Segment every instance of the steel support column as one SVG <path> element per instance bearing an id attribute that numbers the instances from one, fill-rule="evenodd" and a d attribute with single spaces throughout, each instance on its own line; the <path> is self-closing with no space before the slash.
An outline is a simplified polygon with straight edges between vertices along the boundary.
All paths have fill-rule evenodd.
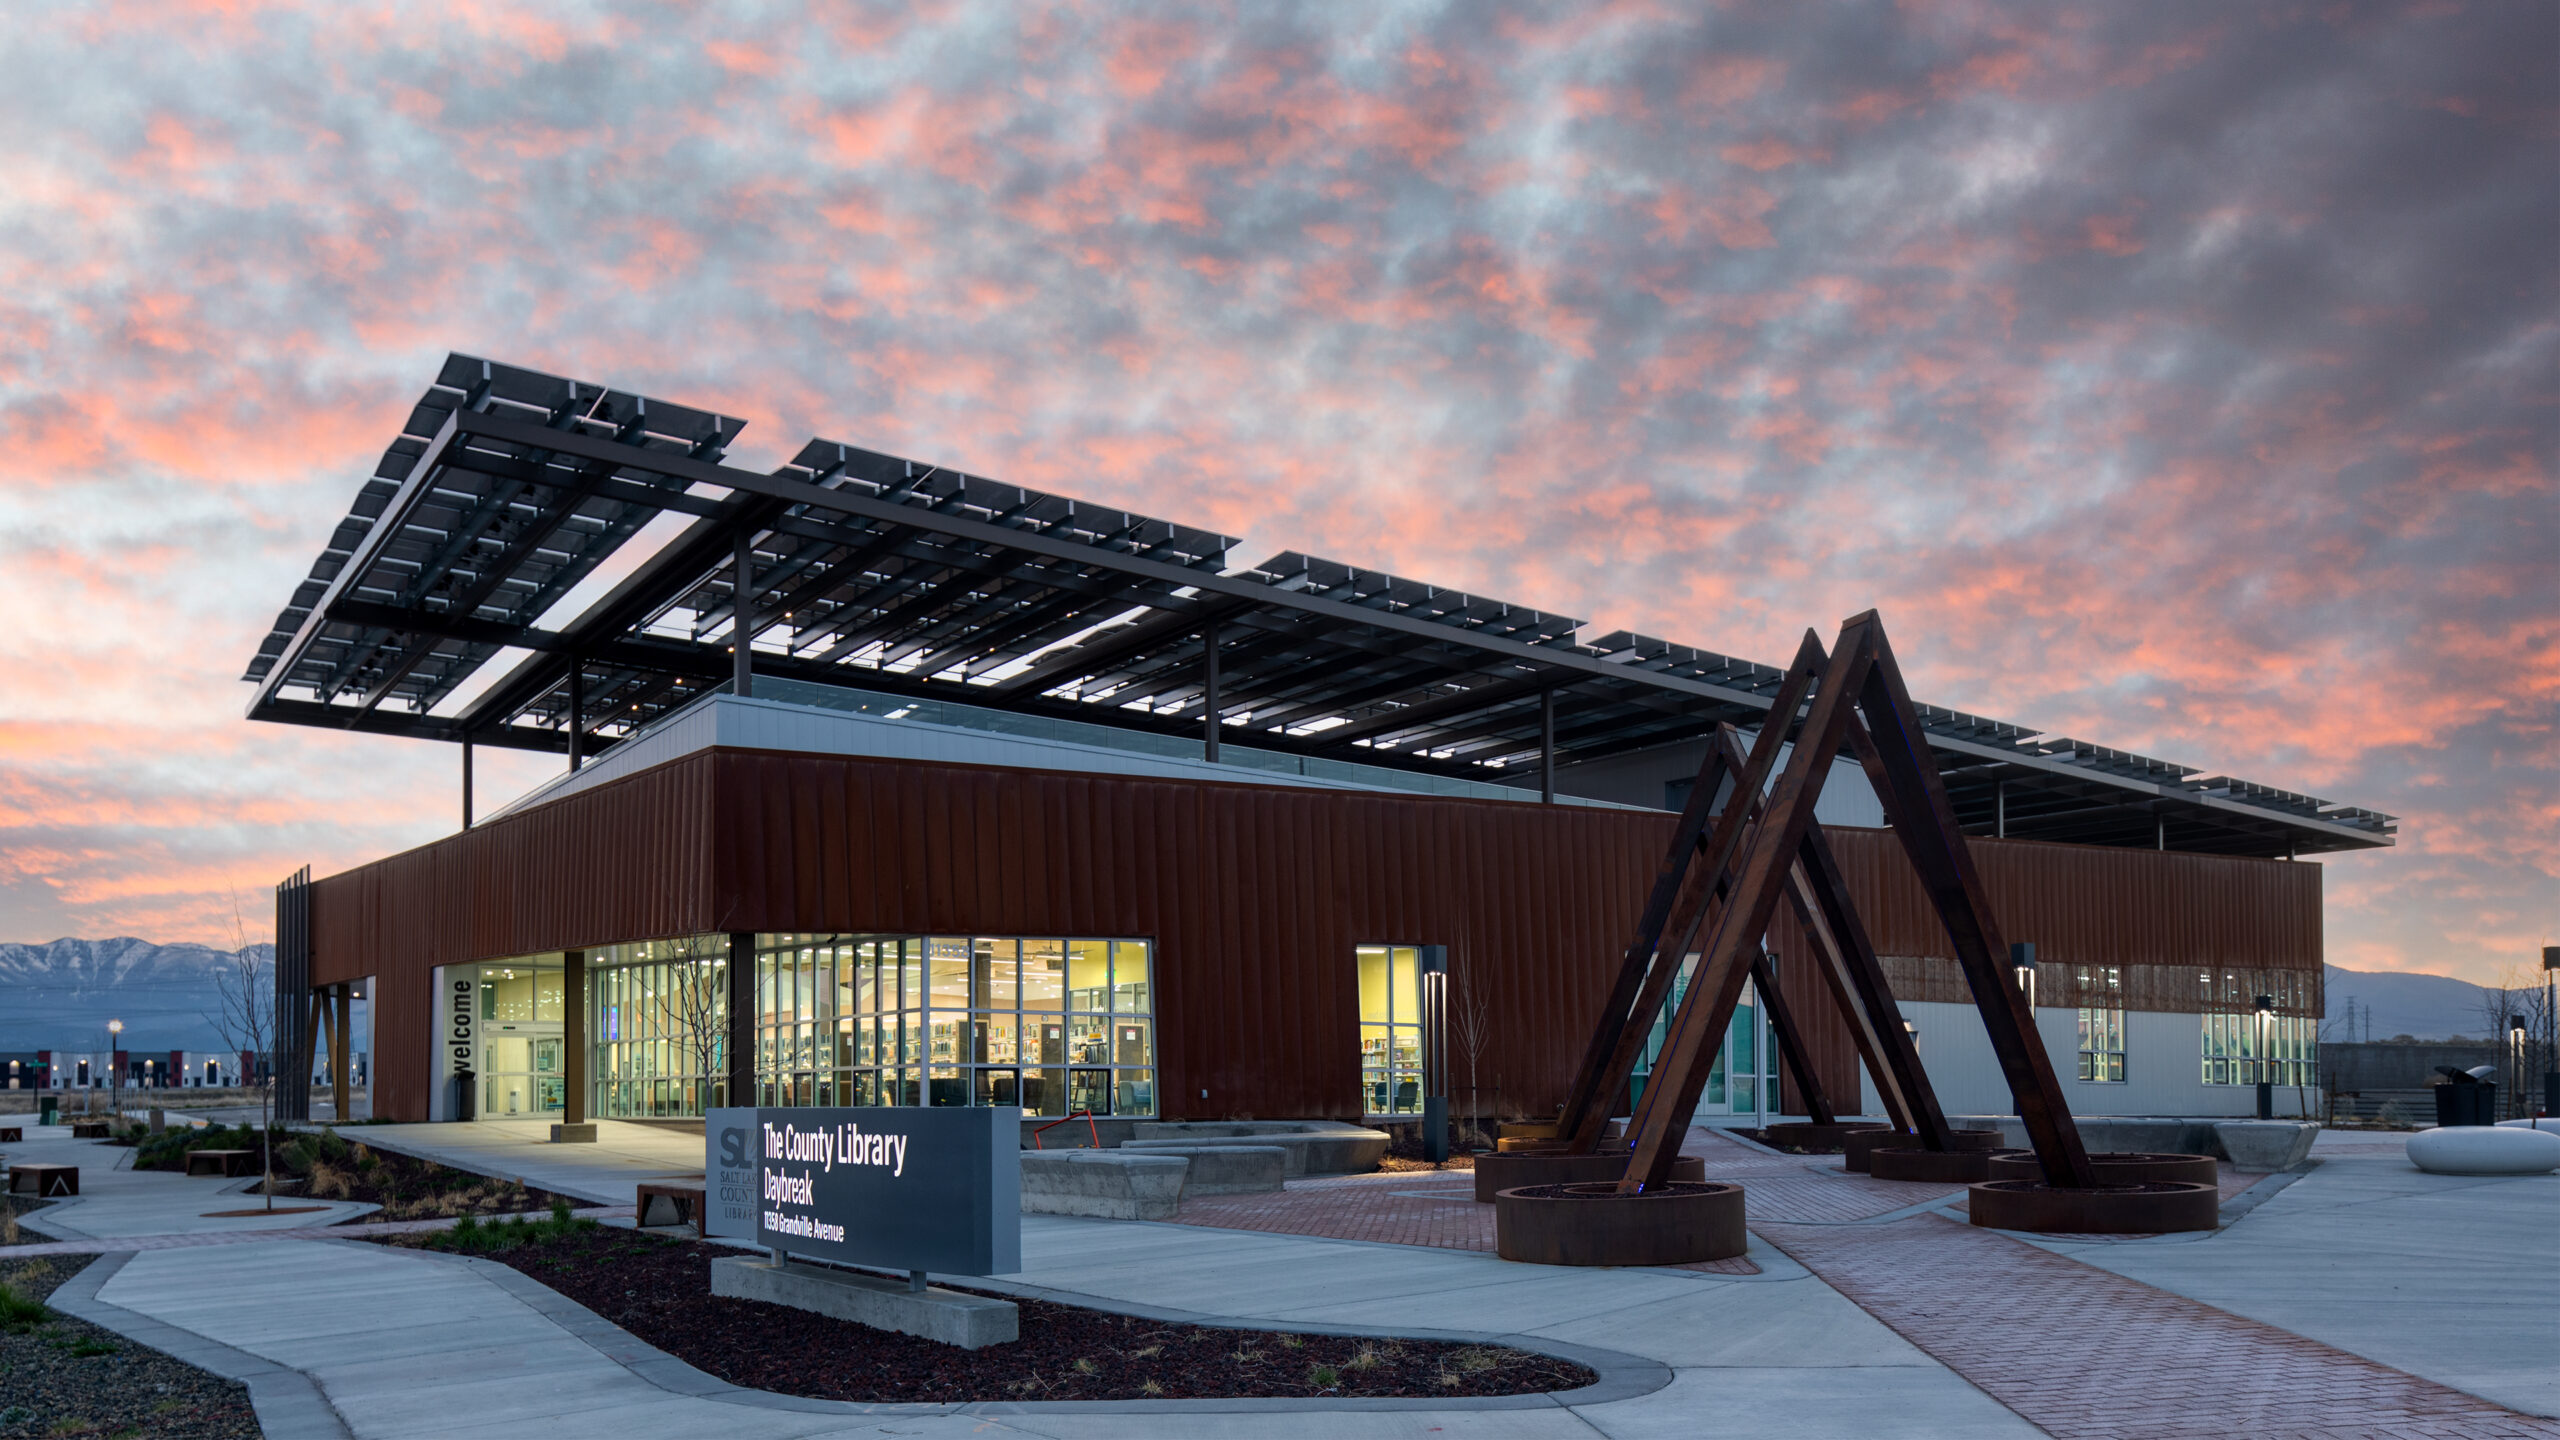
<path id="1" fill-rule="evenodd" d="M 1220 693 L 1219 626 L 1213 621 L 1203 629 L 1204 737 L 1204 756 L 1209 763 L 1220 763 L 1221 700 Z"/>
<path id="2" fill-rule="evenodd" d="M 472 741 L 467 735 L 461 740 L 461 794 L 462 828 L 467 830 L 474 825 L 473 802 L 474 777 L 473 768 L 474 753 Z"/>
<path id="3" fill-rule="evenodd" d="M 1552 805 L 1555 801 L 1555 700 L 1553 687 L 1540 690 L 1540 703 L 1541 803 Z"/>
<path id="4" fill-rule="evenodd" d="M 569 767 L 573 772 L 581 768 L 584 760 L 585 683 L 583 661 L 573 660 L 569 669 L 568 742 Z"/>
<path id="5" fill-rule="evenodd" d="M 733 693 L 742 698 L 752 696 L 752 673 L 750 619 L 753 589 L 752 585 L 753 539 L 743 528 L 734 538 L 733 573 L 732 680 Z"/>
<path id="6" fill-rule="evenodd" d="M 733 932 L 728 935 L 728 957 L 725 1058 L 726 1104 L 731 1107 L 752 1107 L 759 1103 L 756 1081 L 756 983 L 753 933 Z"/>

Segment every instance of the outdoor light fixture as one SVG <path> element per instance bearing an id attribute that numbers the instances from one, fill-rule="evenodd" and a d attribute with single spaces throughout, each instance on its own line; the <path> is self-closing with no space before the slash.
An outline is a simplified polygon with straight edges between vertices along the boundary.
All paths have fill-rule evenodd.
<path id="1" fill-rule="evenodd" d="M 2036 1001 L 2036 952 L 2033 942 L 2012 943 L 2010 948 L 2015 977 L 2021 993 L 2025 996 L 2030 1010 L 2034 1008 Z"/>
<path id="2" fill-rule="evenodd" d="M 1446 1065 L 1447 969 L 1447 947 L 1427 944 L 1418 948 L 1422 1011 L 1422 1033 L 1425 1047 L 1423 1139 L 1427 1158 L 1436 1164 L 1447 1160 L 1449 1154 Z"/>
<path id="3" fill-rule="evenodd" d="M 2272 1120 L 2273 1088 L 2269 1057 L 2274 1002 L 2271 996 L 2262 994 L 2255 997 L 2258 1034 L 2256 1052 L 2256 1110 L 2258 1120 Z"/>
<path id="4" fill-rule="evenodd" d="M 106 1025 L 111 1038 L 107 1063 L 109 1071 L 111 1095 L 111 1113 L 120 1113 L 120 1087 L 121 1075 L 120 1052 L 120 1036 L 124 1027 L 120 1018 L 111 1018 Z"/>

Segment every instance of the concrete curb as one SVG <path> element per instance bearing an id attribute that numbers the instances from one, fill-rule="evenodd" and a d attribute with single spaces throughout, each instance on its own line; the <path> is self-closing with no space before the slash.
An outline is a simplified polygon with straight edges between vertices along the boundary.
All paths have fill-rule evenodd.
<path id="1" fill-rule="evenodd" d="M 57 1289 L 46 1303 L 56 1309 L 217 1376 L 241 1382 L 248 1389 L 255 1414 L 267 1440 L 352 1440 L 352 1432 L 315 1382 L 300 1372 L 97 1298 L 101 1287 L 141 1252 L 127 1251 L 105 1254 Z"/>
<path id="2" fill-rule="evenodd" d="M 935 1279 L 995 1292 L 1144 1318 L 1227 1329 L 1288 1332 L 1357 1338 L 1415 1339 L 1501 1345 L 1583 1364 L 1598 1373 L 1597 1382 L 1573 1391 L 1497 1397 L 1296 1399 L 1280 1398 L 922 1403 L 861 1403 L 795 1397 L 734 1386 L 658 1349 L 539 1282 L 495 1261 L 422 1250 L 402 1252 L 438 1263 L 464 1266 L 643 1380 L 671 1393 L 768 1410 L 837 1415 L 1061 1415 L 1390 1411 L 1435 1412 L 1574 1408 L 1638 1398 L 1670 1385 L 1671 1367 L 1637 1356 L 1521 1335 L 1248 1320 L 1133 1304 L 1069 1291 L 971 1276 L 939 1276 Z M 326 1244 L 368 1244 L 352 1240 L 326 1240 Z"/>

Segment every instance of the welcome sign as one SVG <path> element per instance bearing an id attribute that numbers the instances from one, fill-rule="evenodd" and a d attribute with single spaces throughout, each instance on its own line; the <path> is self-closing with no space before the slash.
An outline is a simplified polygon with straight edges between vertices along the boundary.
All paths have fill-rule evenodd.
<path id="1" fill-rule="evenodd" d="M 796 1107 L 719 1112 L 720 1122 L 707 1126 L 707 1170 L 724 1171 L 720 1137 L 745 1130 L 735 1122 L 750 1114 L 756 1243 L 811 1259 L 895 1269 L 983 1275 L 1020 1269 L 1020 1109 L 1013 1107 Z"/>

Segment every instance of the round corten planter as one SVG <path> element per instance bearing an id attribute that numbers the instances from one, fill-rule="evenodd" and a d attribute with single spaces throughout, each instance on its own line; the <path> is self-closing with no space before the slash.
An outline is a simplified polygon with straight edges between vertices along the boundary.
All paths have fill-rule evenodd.
<path id="1" fill-rule="evenodd" d="M 1731 1258 L 1747 1251 L 1743 1193 L 1740 1186 L 1718 1183 L 1672 1183 L 1640 1195 L 1618 1195 L 1610 1182 L 1520 1187 L 1500 1192 L 1496 1200 L 1497 1251 L 1503 1259 L 1540 1264 L 1590 1266 L 1662 1266 Z"/>
<path id="2" fill-rule="evenodd" d="M 1887 1147 L 1907 1148 L 1920 1146 L 1917 1136 L 1887 1128 L 1850 1130 L 1842 1136 L 1842 1151 L 1847 1170 L 1868 1173 L 1870 1156 L 1875 1149 Z M 1952 1149 L 1959 1151 L 1991 1151 L 2001 1147 L 2001 1137 L 1997 1131 L 1956 1130 L 1951 1133 Z"/>
<path id="3" fill-rule="evenodd" d="M 1518 1151 L 1477 1157 L 1474 1173 L 1474 1197 L 1477 1203 L 1492 1204 L 1501 1190 L 1540 1185 L 1618 1181 L 1622 1177 L 1630 1157 L 1627 1151 L 1598 1154 Z M 1703 1159 L 1684 1156 L 1675 1158 L 1669 1177 L 1672 1182 L 1696 1182 L 1705 1180 Z"/>
<path id="4" fill-rule="evenodd" d="M 1763 1144 L 1821 1153 L 1840 1153 L 1847 1135 L 1875 1128 L 1870 1125 L 1841 1122 L 1824 1124 L 1801 1122 L 1765 1126 L 1757 1135 Z"/>
<path id="5" fill-rule="evenodd" d="M 2212 1156 L 2123 1152 L 2090 1153 L 2089 1157 L 2101 1186 L 2178 1182 L 2218 1185 L 2216 1162 Z M 2032 1151 L 2001 1151 L 1992 1157 L 1988 1180 L 2044 1180 L 2043 1169 Z"/>
<path id="6" fill-rule="evenodd" d="M 1876 1179 L 1946 1183 L 1970 1183 L 1989 1179 L 1992 1156 L 1989 1152 L 1975 1150 L 1937 1151 L 1900 1147 L 1879 1147 L 1868 1153 L 1868 1172 Z"/>
<path id="7" fill-rule="evenodd" d="M 2147 1234 L 2213 1230 L 2217 1221 L 2219 1197 L 2217 1185 L 2188 1182 L 2156 1182 L 2087 1189 L 2056 1189 L 2039 1180 L 2015 1179 L 1977 1183 L 1970 1187 L 1967 1204 L 1973 1225 L 2043 1233 Z"/>
<path id="8" fill-rule="evenodd" d="M 1528 1122 L 1500 1122 L 1495 1127 L 1498 1145 L 1517 1140 L 1535 1143 L 1558 1140 L 1562 1126 L 1560 1121 Z M 1602 1136 L 1603 1140 L 1620 1138 L 1624 1129 L 1624 1122 L 1613 1119 L 1604 1122 Z"/>

